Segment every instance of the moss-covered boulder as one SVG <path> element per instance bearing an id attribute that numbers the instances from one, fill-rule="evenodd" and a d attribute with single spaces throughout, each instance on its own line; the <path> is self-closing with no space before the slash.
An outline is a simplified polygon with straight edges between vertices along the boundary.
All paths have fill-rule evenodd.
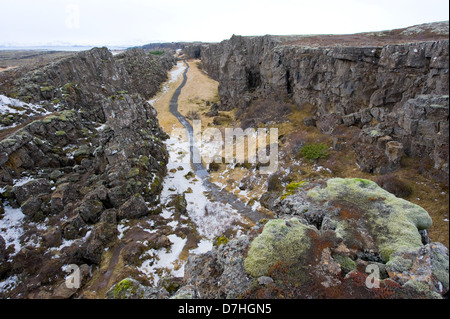
<path id="1" fill-rule="evenodd" d="M 106 299 L 165 299 L 168 297 L 168 293 L 163 289 L 157 289 L 145 286 L 140 283 L 132 278 L 125 278 L 111 287 L 106 294 Z"/>
<path id="2" fill-rule="evenodd" d="M 268 222 L 264 227 L 262 233 L 253 240 L 250 246 L 247 257 L 244 262 L 245 270 L 254 277 L 258 277 L 267 275 L 270 268 L 281 261 L 284 263 L 297 263 L 305 258 L 311 246 L 311 240 L 310 236 L 311 232 L 315 232 L 314 228 L 304 225 L 297 218 L 292 218 L 288 220 L 282 219 L 275 219 Z"/>
<path id="3" fill-rule="evenodd" d="M 374 239 L 381 257 L 384 262 L 388 262 L 393 253 L 404 251 L 417 250 L 423 245 L 419 231 L 429 228 L 432 223 L 431 218 L 427 212 L 419 206 L 405 200 L 397 197 L 381 188 L 374 182 L 368 180 L 356 178 L 350 179 L 335 178 L 328 180 L 326 188 L 317 187 L 309 191 L 307 196 L 311 200 L 317 202 L 326 202 L 341 201 L 348 202 L 356 206 L 362 213 L 361 218 L 367 221 L 368 229 L 370 234 Z M 346 231 L 338 231 L 346 225 L 342 222 L 336 225 L 336 233 L 345 236 Z"/>

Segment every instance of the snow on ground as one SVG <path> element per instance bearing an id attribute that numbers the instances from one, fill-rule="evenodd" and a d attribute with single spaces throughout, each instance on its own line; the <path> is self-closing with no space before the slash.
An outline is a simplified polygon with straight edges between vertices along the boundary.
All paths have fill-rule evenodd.
<path id="1" fill-rule="evenodd" d="M 29 182 L 34 180 L 34 178 L 29 177 L 26 176 L 22 177 L 23 178 L 13 180 L 13 186 L 22 186 L 28 183 Z"/>
<path id="2" fill-rule="evenodd" d="M 197 225 L 197 230 L 200 235 L 212 240 L 216 237 L 222 235 L 225 231 L 236 223 L 242 221 L 242 217 L 228 204 L 223 204 L 219 202 L 211 202 L 207 197 L 208 190 L 203 184 L 202 179 L 195 174 L 189 162 L 189 142 L 182 136 L 172 137 L 166 141 L 170 156 L 167 168 L 169 172 L 163 183 L 163 190 L 161 194 L 161 200 L 163 204 L 169 201 L 171 195 L 185 193 L 188 215 L 193 222 Z"/>
<path id="3" fill-rule="evenodd" d="M 19 252 L 22 247 L 20 241 L 20 237 L 24 234 L 23 225 L 23 220 L 25 216 L 20 208 L 15 209 L 8 205 L 5 205 L 4 208 L 5 212 L 4 216 L 0 221 L 0 233 L 5 241 L 6 247 L 13 245 L 15 251 L 11 257 L 15 255 Z"/>
<path id="4" fill-rule="evenodd" d="M 14 275 L 1 282 L 0 283 L 0 293 L 14 289 L 18 284 L 20 282 L 18 276 L 16 275 Z"/>
<path id="5" fill-rule="evenodd" d="M 218 236 L 222 235 L 230 228 L 236 229 L 238 233 L 240 228 L 236 225 L 244 220 L 229 204 L 209 201 L 208 190 L 203 184 L 202 178 L 196 175 L 190 163 L 189 142 L 186 136 L 181 135 L 172 136 L 165 142 L 169 152 L 168 173 L 163 182 L 163 188 L 160 198 L 162 204 L 166 204 L 171 200 L 172 195 L 185 194 L 187 205 L 187 218 L 195 223 L 197 232 L 202 238 L 195 249 L 190 249 L 190 254 L 199 254 L 207 252 L 213 248 L 213 240 Z M 186 261 L 179 258 L 181 252 L 187 242 L 187 238 L 181 238 L 173 233 L 167 237 L 173 243 L 171 247 L 158 250 L 149 250 L 146 254 L 146 258 L 139 270 L 146 274 L 152 280 L 155 286 L 163 276 L 183 277 L 184 273 L 184 266 Z M 167 220 L 167 225 L 174 229 L 179 226 L 179 222 L 173 219 L 174 215 L 171 208 L 164 208 L 160 216 Z"/>
<path id="6" fill-rule="evenodd" d="M 153 285 L 157 285 L 160 279 L 167 276 L 180 277 L 184 277 L 184 263 L 180 262 L 179 257 L 187 241 L 187 238 L 184 239 L 173 234 L 167 236 L 172 243 L 172 245 L 169 249 L 163 248 L 158 250 L 152 249 L 146 252 L 146 256 L 151 258 L 146 259 L 138 269 L 149 277 L 149 281 L 153 281 Z"/>
<path id="7" fill-rule="evenodd" d="M 48 111 L 40 105 L 37 105 L 28 103 L 2 95 L 0 95 L 0 114 L 17 114 L 22 115 L 28 112 L 44 115 L 52 113 Z"/>
<path id="8" fill-rule="evenodd" d="M 179 61 L 175 67 L 170 71 L 169 70 L 168 80 L 162 85 L 159 93 L 152 99 L 148 101 L 152 106 L 153 106 L 156 101 L 162 96 L 168 92 L 170 84 L 171 84 L 177 81 L 180 76 L 182 75 L 186 68 L 186 65 L 181 61 Z"/>

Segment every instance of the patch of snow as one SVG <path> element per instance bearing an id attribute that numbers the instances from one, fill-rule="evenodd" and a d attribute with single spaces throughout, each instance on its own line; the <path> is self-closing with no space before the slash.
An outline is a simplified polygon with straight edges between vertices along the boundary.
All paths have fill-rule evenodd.
<path id="1" fill-rule="evenodd" d="M 22 115 L 28 112 L 34 113 L 35 116 L 37 114 L 42 115 L 46 115 L 52 113 L 44 109 L 42 106 L 28 103 L 2 95 L 0 95 L 0 113 L 5 114 L 18 114 Z M 21 108 L 24 110 L 19 110 L 15 108 Z"/>
<path id="2" fill-rule="evenodd" d="M 1 282 L 0 283 L 0 292 L 4 292 L 15 288 L 19 282 L 19 279 L 17 275 L 15 275 L 8 278 Z"/>
<path id="3" fill-rule="evenodd" d="M 22 177 L 22 178 L 17 180 L 13 180 L 14 187 L 15 186 L 22 186 L 29 182 L 34 180 L 34 178 L 28 177 Z"/>
<path id="4" fill-rule="evenodd" d="M 23 227 L 23 221 L 25 217 L 20 208 L 15 209 L 8 205 L 5 205 L 4 208 L 5 212 L 4 216 L 0 221 L 0 226 L 1 234 L 5 241 L 6 247 L 13 245 L 15 251 L 13 256 L 19 252 L 22 247 L 20 239 L 24 232 Z"/>
<path id="5" fill-rule="evenodd" d="M 186 65 L 181 61 L 179 61 L 175 67 L 170 71 L 169 70 L 168 79 L 165 83 L 163 83 L 160 90 L 160 94 L 159 92 L 156 97 L 147 101 L 149 104 L 153 106 L 155 102 L 159 100 L 164 94 L 168 92 L 170 84 L 171 84 L 177 81 L 180 76 L 182 75 L 186 68 Z"/>
<path id="6" fill-rule="evenodd" d="M 119 223 L 117 227 L 119 233 L 118 237 L 120 241 L 123 237 L 125 232 L 126 231 L 131 228 L 130 227 L 129 225 L 125 225 L 126 221 L 127 220 L 124 220 Z"/>
<path id="7" fill-rule="evenodd" d="M 202 254 L 212 250 L 213 246 L 213 242 L 210 240 L 205 239 L 201 239 L 199 243 L 197 248 L 190 250 L 190 253 L 193 254 Z"/>
<path id="8" fill-rule="evenodd" d="M 153 279 L 153 285 L 156 286 L 160 280 L 162 278 L 166 276 L 180 277 L 184 277 L 184 263 L 178 259 L 187 241 L 187 238 L 184 239 L 173 234 L 167 236 L 173 244 L 169 249 L 163 248 L 158 250 L 152 249 L 145 253 L 150 256 L 150 259 L 145 260 L 139 268 L 137 269 L 148 276 L 150 280 Z"/>
<path id="9" fill-rule="evenodd" d="M 98 127 L 96 127 L 96 130 L 99 132 L 103 131 L 108 125 L 109 124 L 104 123 L 106 124 L 103 124 Z"/>

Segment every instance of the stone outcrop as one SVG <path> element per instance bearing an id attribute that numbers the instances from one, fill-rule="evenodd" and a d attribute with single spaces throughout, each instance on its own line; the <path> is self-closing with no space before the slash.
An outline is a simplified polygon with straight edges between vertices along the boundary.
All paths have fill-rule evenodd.
<path id="1" fill-rule="evenodd" d="M 62 265 L 81 264 L 95 265 L 100 263 L 102 254 L 118 237 L 117 222 L 123 218 L 133 219 L 147 215 L 158 202 L 161 189 L 160 181 L 166 173 L 168 156 L 163 140 L 167 137 L 159 126 L 155 111 L 146 100 L 159 90 L 159 85 L 167 79 L 167 73 L 176 61 L 171 55 L 155 57 L 135 48 L 115 57 L 104 48 L 86 51 L 30 72 L 15 80 L 14 88 L 2 93 L 40 105 L 51 113 L 34 120 L 12 132 L 0 142 L 0 183 L 2 204 L 20 208 L 25 216 L 23 227 L 31 227 L 26 237 L 16 239 L 26 244 L 30 235 L 38 238 L 39 245 L 27 245 L 17 253 L 2 248 L 1 255 L 7 257 L 0 270 L 0 279 L 17 275 L 24 276 L 20 286 L 14 291 L 25 297 L 41 294 L 52 285 L 49 281 L 63 278 Z M 30 226 L 31 222 L 40 223 L 44 222 L 48 231 L 44 232 Z M 73 244 L 58 248 L 65 241 Z"/>
<path id="2" fill-rule="evenodd" d="M 217 44 L 201 46 L 202 67 L 208 74 L 219 82 L 220 108 L 225 111 L 234 108 L 245 110 L 257 99 L 266 98 L 289 99 L 301 109 L 305 104 L 314 106 L 314 121 L 323 132 L 331 134 L 338 125 L 356 126 L 370 132 L 382 127 L 382 138 L 403 144 L 395 147 L 380 140 L 381 148 L 374 145 L 377 141 L 364 132 L 355 146 L 359 164 L 364 171 L 382 173 L 396 169 L 402 154 L 417 157 L 428 157 L 435 172 L 448 181 L 448 135 L 448 115 L 449 59 L 448 22 L 438 24 L 414 27 L 396 32 L 396 38 L 389 37 L 384 32 L 337 37 L 331 43 L 327 37 L 282 37 L 276 36 L 248 37 L 236 36 Z M 379 158 L 369 163 L 363 162 L 368 157 Z M 391 130 L 383 132 L 387 127 Z"/>
<path id="3" fill-rule="evenodd" d="M 290 194 L 277 200 L 275 210 L 277 217 L 264 224 L 255 226 L 249 234 L 233 240 L 205 254 L 190 257 L 185 272 L 186 287 L 195 292 L 185 298 L 219 298 L 223 297 L 268 298 L 441 298 L 449 293 L 449 250 L 441 244 L 427 242 L 426 230 L 431 224 L 431 219 L 426 211 L 416 205 L 396 197 L 369 180 L 334 178 L 326 182 L 304 183 Z M 231 277 L 223 277 L 228 272 L 234 273 Z"/>

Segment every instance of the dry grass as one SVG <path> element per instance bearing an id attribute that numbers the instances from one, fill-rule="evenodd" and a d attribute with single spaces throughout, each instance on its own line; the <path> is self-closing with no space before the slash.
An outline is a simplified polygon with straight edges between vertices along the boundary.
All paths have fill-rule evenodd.
<path id="1" fill-rule="evenodd" d="M 208 112 L 210 107 L 206 105 L 207 101 L 211 102 L 218 102 L 218 82 L 210 78 L 202 71 L 198 67 L 199 60 L 188 60 L 190 68 L 187 74 L 188 80 L 185 86 L 182 90 L 179 99 L 179 112 L 186 117 L 191 112 L 196 112 L 200 115 L 200 119 L 202 122 L 202 127 L 203 129 L 212 124 L 213 119 L 204 115 Z"/>
<path id="2" fill-rule="evenodd" d="M 176 89 L 179 87 L 183 80 L 183 77 L 180 76 L 177 81 L 171 83 L 167 92 L 165 93 L 160 92 L 153 98 L 157 99 L 153 106 L 156 110 L 158 114 L 157 118 L 158 118 L 160 125 L 166 133 L 170 134 L 171 131 L 175 128 L 183 128 L 182 124 L 178 120 L 177 118 L 170 113 L 169 108 L 170 101 Z"/>

